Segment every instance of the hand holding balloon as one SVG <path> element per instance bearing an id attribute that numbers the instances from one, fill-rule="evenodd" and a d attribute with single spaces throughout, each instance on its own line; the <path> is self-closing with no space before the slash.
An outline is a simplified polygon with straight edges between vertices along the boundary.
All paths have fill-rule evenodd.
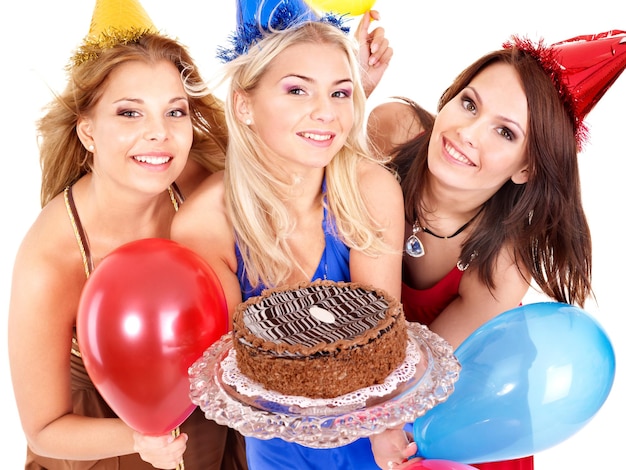
<path id="1" fill-rule="evenodd" d="M 134 450 L 140 455 L 141 459 L 157 468 L 183 470 L 184 466 L 179 465 L 183 460 L 183 456 L 186 449 L 186 444 L 188 436 L 184 433 L 178 436 L 173 435 L 172 433 L 162 436 L 150 436 L 136 432 L 133 433 L 134 445 Z"/>
<path id="2" fill-rule="evenodd" d="M 148 435 L 164 435 L 178 427 L 195 408 L 189 397 L 188 368 L 207 348 L 228 331 L 228 318 L 224 294 L 217 276 L 199 255 L 173 241 L 162 239 L 145 239 L 126 244 L 106 256 L 88 279 L 81 296 L 77 317 L 77 335 L 85 366 L 95 386 L 116 414 L 135 430 Z"/>

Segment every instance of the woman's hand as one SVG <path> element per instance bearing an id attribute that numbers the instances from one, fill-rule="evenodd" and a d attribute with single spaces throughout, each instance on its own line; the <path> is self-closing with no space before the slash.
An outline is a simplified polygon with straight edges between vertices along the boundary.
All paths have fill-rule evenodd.
<path id="1" fill-rule="evenodd" d="M 159 469 L 176 469 L 183 459 L 183 455 L 186 449 L 186 443 L 188 438 L 187 434 L 183 433 L 176 437 L 172 434 L 160 436 L 148 436 L 135 431 L 133 434 L 134 442 L 134 449 L 140 456 L 145 461 Z"/>
<path id="2" fill-rule="evenodd" d="M 397 470 L 409 467 L 408 459 L 417 453 L 417 445 L 408 439 L 408 434 L 402 429 L 389 429 L 379 434 L 370 436 L 370 440 L 374 457 L 377 464 L 381 469 L 388 470 Z"/>
<path id="3" fill-rule="evenodd" d="M 369 29 L 371 22 L 379 20 L 380 14 L 374 9 L 363 14 L 355 34 L 359 44 L 359 61 L 362 71 L 362 81 L 366 96 L 369 97 L 380 81 L 388 66 L 393 54 L 393 49 L 389 46 L 389 42 L 382 27 L 377 27 L 370 34 Z"/>

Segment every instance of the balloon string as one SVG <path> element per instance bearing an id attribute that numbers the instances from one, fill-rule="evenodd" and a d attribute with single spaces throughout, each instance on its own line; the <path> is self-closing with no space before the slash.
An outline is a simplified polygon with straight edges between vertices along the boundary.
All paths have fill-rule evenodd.
<path id="1" fill-rule="evenodd" d="M 182 458 L 180 462 L 178 465 L 177 465 L 175 470 L 185 470 L 184 460 Z M 176 427 L 171 433 L 175 438 L 179 436 L 180 434 L 180 427 Z"/>

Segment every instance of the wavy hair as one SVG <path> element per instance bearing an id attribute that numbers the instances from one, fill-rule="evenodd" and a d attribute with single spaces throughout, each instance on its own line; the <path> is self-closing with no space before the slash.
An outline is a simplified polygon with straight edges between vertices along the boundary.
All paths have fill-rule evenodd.
<path id="1" fill-rule="evenodd" d="M 44 108 L 45 113 L 37 122 L 42 177 L 40 198 L 42 206 L 91 170 L 91 154 L 85 150 L 76 133 L 78 119 L 90 112 L 102 95 L 103 86 L 111 72 L 121 64 L 131 61 L 140 61 L 151 63 L 161 60 L 167 60 L 174 64 L 180 72 L 184 87 L 189 96 L 190 112 L 193 129 L 193 142 L 189 157 L 212 172 L 223 169 L 228 136 L 224 115 L 223 103 L 208 91 L 187 49 L 177 41 L 158 34 L 145 34 L 134 41 L 123 44 L 118 44 L 99 53 L 98 57 L 68 68 L 68 82 L 64 91 Z"/>
<path id="2" fill-rule="evenodd" d="M 227 64 L 225 77 L 230 80 L 228 98 L 225 105 L 226 117 L 230 135 L 225 174 L 226 205 L 234 227 L 237 243 L 243 258 L 248 278 L 254 287 L 262 282 L 266 286 L 275 286 L 284 281 L 298 266 L 287 242 L 295 226 L 286 204 L 289 189 L 292 183 L 291 176 L 272 165 L 263 155 L 264 144 L 252 130 L 237 119 L 234 107 L 234 93 L 251 93 L 278 55 L 291 46 L 305 43 L 330 44 L 345 52 L 349 61 L 355 86 L 353 95 L 354 124 L 343 147 L 325 169 L 327 190 L 325 203 L 337 227 L 338 236 L 350 247 L 374 255 L 388 249 L 382 238 L 382 228 L 377 226 L 369 215 L 359 189 L 357 174 L 359 161 L 367 160 L 382 164 L 369 153 L 364 128 L 366 98 L 360 80 L 360 73 L 355 44 L 342 30 L 328 23 L 309 21 L 281 31 L 272 31 L 250 49 Z"/>
<path id="3" fill-rule="evenodd" d="M 464 70 L 441 97 L 438 106 L 438 111 L 463 90 L 476 75 L 492 64 L 503 63 L 510 65 L 517 71 L 527 98 L 529 121 L 526 151 L 529 174 L 526 184 L 516 184 L 509 180 L 485 204 L 484 210 L 475 229 L 462 248 L 460 263 L 469 265 L 469 269 L 477 269 L 482 280 L 492 289 L 495 285 L 493 272 L 497 256 L 505 246 L 513 246 L 516 262 L 528 270 L 540 289 L 554 300 L 583 306 L 586 300 L 591 294 L 591 235 L 582 204 L 580 178 L 577 159 L 576 127 L 550 78 L 531 55 L 514 47 L 487 54 Z M 435 119 L 416 104 L 408 100 L 427 131 L 394 150 L 404 192 L 406 220 L 410 222 L 422 217 L 420 201 L 427 186 L 428 165 L 427 160 L 428 144 Z"/>

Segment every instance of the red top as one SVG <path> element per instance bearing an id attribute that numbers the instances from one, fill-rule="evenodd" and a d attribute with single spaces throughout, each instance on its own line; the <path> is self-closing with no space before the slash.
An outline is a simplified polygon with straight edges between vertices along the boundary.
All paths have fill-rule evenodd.
<path id="1" fill-rule="evenodd" d="M 463 272 L 455 266 L 449 273 L 436 284 L 430 288 L 422 290 L 413 289 L 403 282 L 401 295 L 405 316 L 408 321 L 418 322 L 427 326 L 458 296 L 459 287 Z"/>
<path id="2" fill-rule="evenodd" d="M 436 284 L 430 288 L 422 290 L 414 289 L 403 283 L 402 288 L 402 303 L 407 320 L 420 323 L 428 326 L 458 295 L 459 287 L 463 272 L 455 266 L 449 273 Z M 534 470 L 533 456 L 523 458 L 505 461 L 476 464 L 471 465 L 481 470 Z"/>

